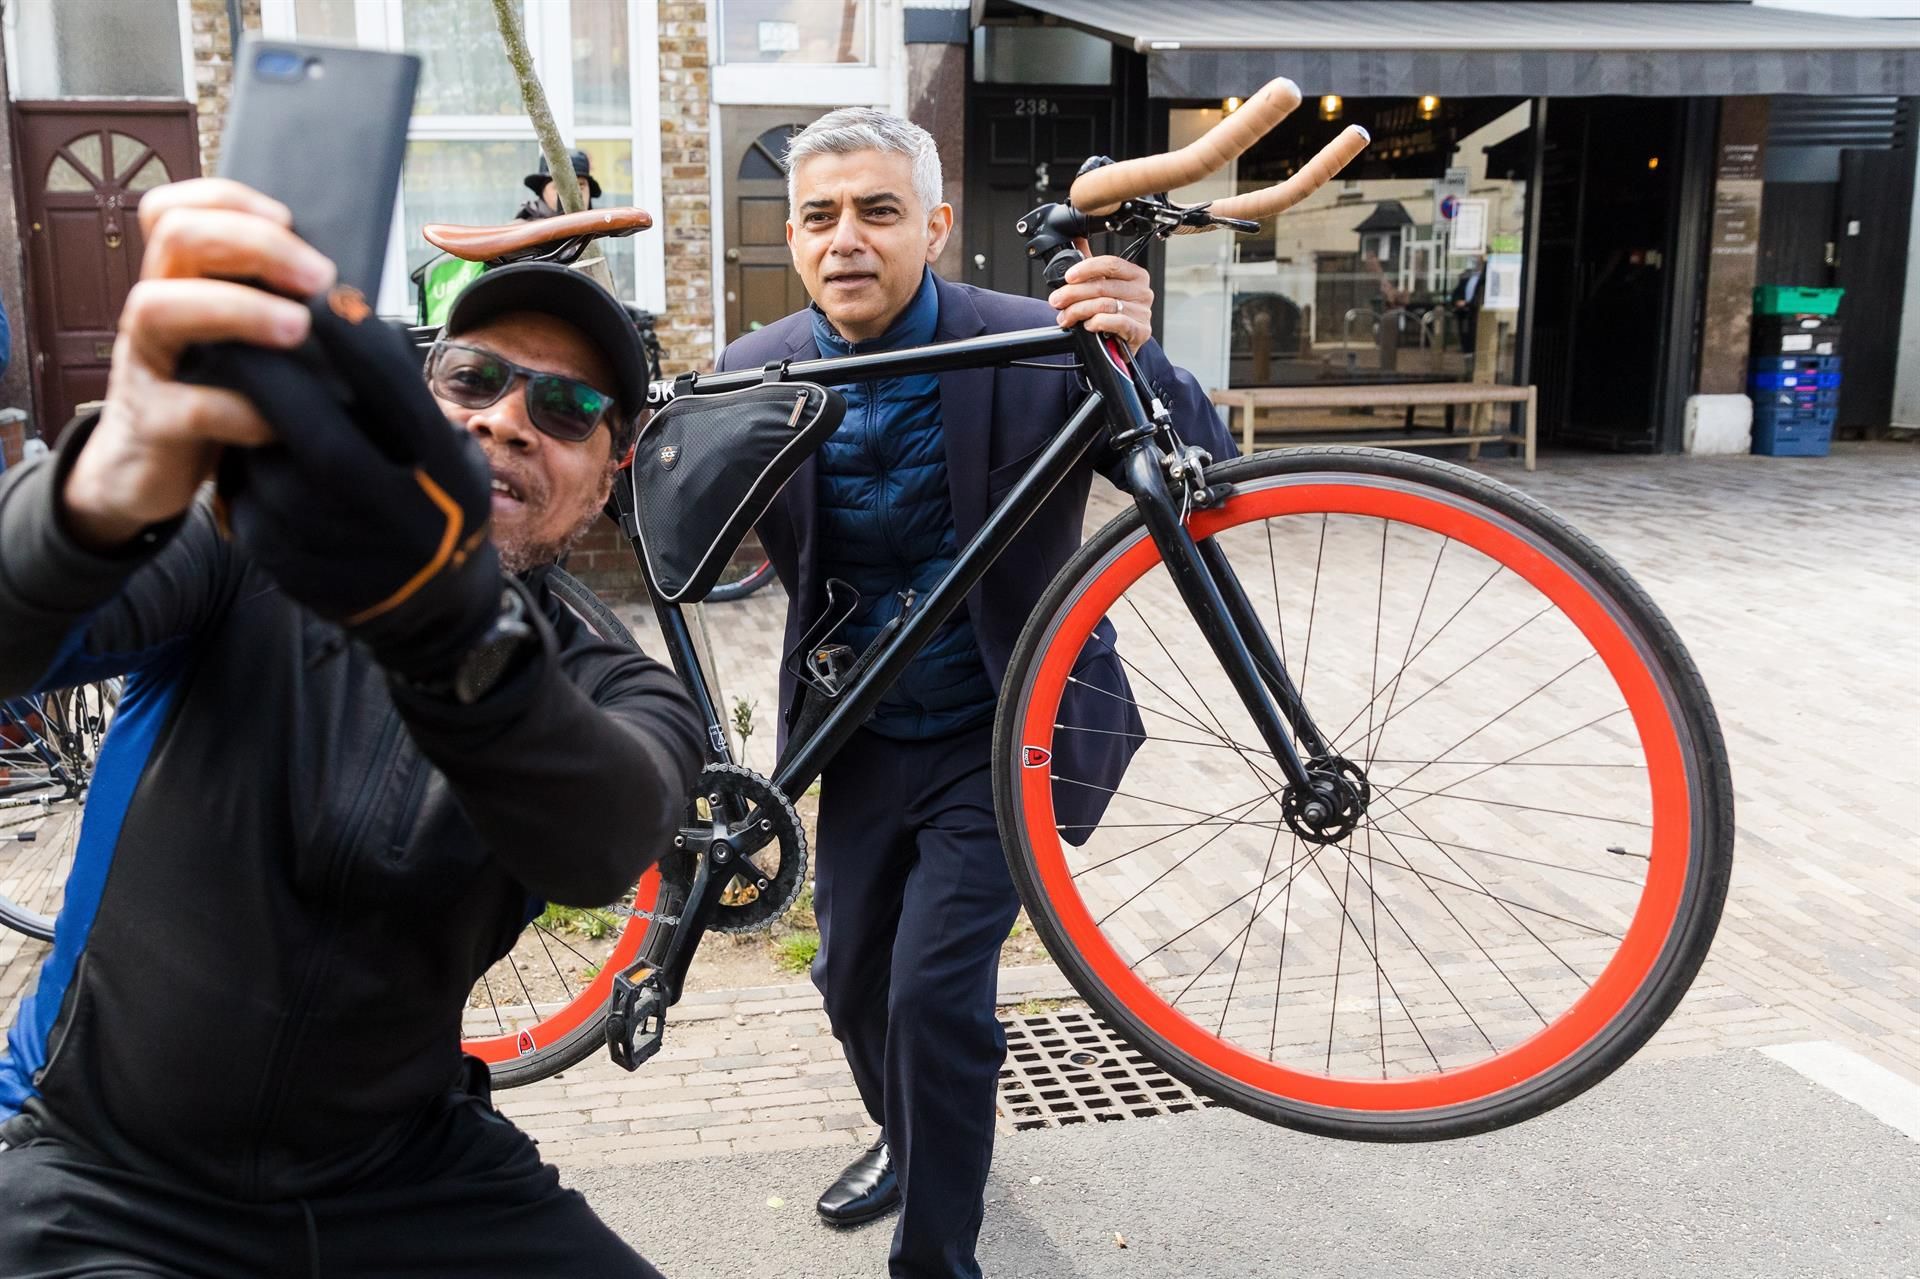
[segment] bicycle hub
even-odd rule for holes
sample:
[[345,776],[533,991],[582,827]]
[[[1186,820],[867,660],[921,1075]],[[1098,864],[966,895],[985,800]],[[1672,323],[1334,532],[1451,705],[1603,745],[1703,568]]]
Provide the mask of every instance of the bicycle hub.
[[1307,762],[1309,787],[1289,784],[1281,794],[1282,814],[1290,830],[1301,839],[1317,845],[1336,843],[1349,837],[1365,816],[1370,793],[1365,774],[1355,765],[1341,757],[1325,756]]

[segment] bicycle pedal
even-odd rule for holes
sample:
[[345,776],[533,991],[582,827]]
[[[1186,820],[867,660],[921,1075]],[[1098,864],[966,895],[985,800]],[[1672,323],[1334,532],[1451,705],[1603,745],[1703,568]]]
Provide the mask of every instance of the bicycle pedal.
[[615,977],[605,1031],[610,1057],[623,1069],[633,1071],[659,1051],[664,1042],[665,1014],[668,1001],[657,971],[644,962]]

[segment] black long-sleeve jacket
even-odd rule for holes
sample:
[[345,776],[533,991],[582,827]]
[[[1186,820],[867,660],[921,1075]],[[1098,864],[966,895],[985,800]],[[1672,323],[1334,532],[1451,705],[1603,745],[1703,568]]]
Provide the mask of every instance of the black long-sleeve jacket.
[[24,1108],[119,1164],[166,1173],[243,1200],[278,1200],[338,1190],[388,1157],[459,1072],[460,1015],[473,983],[511,944],[542,900],[594,905],[615,899],[667,845],[701,754],[702,726],[669,671],[597,639],[530,574],[540,651],[474,706],[396,693],[365,651],[290,601],[195,507],[174,532],[119,558],[88,553],[64,531],[55,496],[81,440],[71,438],[59,455],[0,476],[0,697],[124,673],[128,682],[95,775],[54,945],[0,1055],[0,1121]]

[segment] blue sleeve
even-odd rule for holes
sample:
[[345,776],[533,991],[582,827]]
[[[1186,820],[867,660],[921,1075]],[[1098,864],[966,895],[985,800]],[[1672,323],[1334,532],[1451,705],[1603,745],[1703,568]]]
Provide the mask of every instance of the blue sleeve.
[[1184,442],[1204,448],[1217,462],[1239,456],[1240,450],[1220,418],[1207,393],[1190,373],[1171,364],[1157,341],[1149,341],[1135,356],[1135,364],[1173,416],[1175,426]]
[[4,374],[10,363],[11,343],[10,331],[7,314],[3,304],[0,304],[0,376]]

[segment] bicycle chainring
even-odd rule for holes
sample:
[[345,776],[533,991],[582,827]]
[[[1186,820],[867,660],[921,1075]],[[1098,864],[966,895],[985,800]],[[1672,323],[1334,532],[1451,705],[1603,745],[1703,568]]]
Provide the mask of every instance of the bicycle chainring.
[[[751,834],[755,840],[769,836],[758,849],[730,866],[716,862],[710,872],[725,882],[708,928],[713,931],[738,934],[767,929],[790,908],[806,881],[808,858],[805,832],[790,800],[769,779],[741,766],[715,763],[701,771],[690,806],[694,821],[683,833],[691,843],[711,849],[716,841]],[[729,812],[745,815],[760,830],[730,829],[720,815]]]

